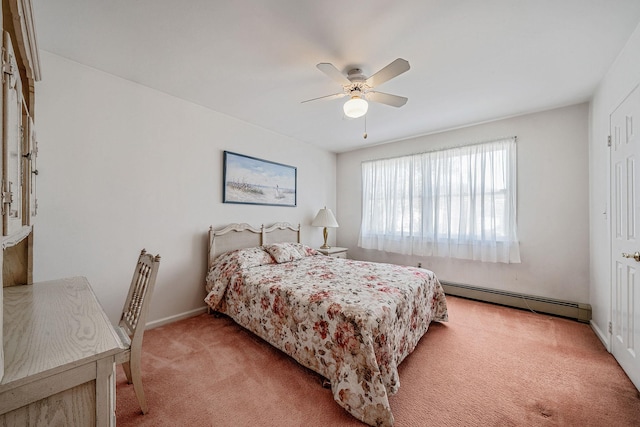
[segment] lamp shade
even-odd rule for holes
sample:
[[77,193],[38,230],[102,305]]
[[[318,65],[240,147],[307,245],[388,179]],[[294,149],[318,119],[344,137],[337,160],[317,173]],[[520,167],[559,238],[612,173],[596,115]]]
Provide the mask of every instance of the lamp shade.
[[354,96],[345,103],[343,107],[344,112],[347,117],[353,118],[357,118],[362,116],[366,114],[368,109],[368,104],[366,100],[360,97]]
[[320,209],[316,216],[312,222],[311,226],[324,227],[335,228],[339,227],[339,226],[332,211],[325,207]]

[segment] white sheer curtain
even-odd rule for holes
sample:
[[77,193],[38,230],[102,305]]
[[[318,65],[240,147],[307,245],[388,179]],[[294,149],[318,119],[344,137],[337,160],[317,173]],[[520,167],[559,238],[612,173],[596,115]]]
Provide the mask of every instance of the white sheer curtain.
[[362,162],[362,220],[358,245],[363,248],[421,256],[438,256],[477,260],[488,262],[519,263],[520,259],[516,227],[516,137],[495,141],[389,159]]

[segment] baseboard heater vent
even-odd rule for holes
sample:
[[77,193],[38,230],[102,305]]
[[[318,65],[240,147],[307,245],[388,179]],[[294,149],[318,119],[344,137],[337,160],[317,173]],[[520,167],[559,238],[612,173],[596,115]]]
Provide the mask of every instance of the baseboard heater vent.
[[549,314],[565,317],[577,320],[581,322],[589,323],[591,319],[591,305],[535,296],[479,287],[451,282],[441,281],[445,294],[456,296],[487,302]]

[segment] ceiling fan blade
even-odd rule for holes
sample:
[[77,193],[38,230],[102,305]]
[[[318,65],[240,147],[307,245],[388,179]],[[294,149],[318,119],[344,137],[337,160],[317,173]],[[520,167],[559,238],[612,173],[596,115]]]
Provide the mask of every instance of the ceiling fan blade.
[[316,65],[318,69],[323,72],[332,79],[342,85],[350,85],[351,81],[332,64],[330,63],[320,63]]
[[406,104],[409,98],[380,92],[370,91],[366,95],[367,100],[388,105],[396,107],[400,107]]
[[401,58],[398,58],[380,70],[376,73],[364,81],[368,86],[372,88],[378,86],[391,79],[409,70],[410,68],[409,62]]
[[340,98],[346,96],[346,95],[343,91],[342,93],[338,93],[330,95],[319,97],[303,101],[301,103],[311,102],[312,101],[324,99],[328,100]]

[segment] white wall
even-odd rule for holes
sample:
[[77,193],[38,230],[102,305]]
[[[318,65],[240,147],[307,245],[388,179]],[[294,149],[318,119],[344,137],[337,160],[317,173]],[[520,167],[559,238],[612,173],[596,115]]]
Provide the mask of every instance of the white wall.
[[[413,265],[422,262],[423,266],[434,271],[442,280],[584,303],[589,301],[588,189],[588,104],[581,104],[420,137],[338,155],[337,172],[338,190],[337,194],[338,246],[349,247],[349,256],[353,258]],[[485,263],[436,257],[413,257],[357,248],[361,209],[361,161],[396,156],[515,135],[518,139],[517,145],[518,167],[518,229],[522,264]]]
[[[144,247],[150,252],[161,254],[162,259],[148,321],[163,319],[203,307],[208,227],[221,227],[232,222],[246,222],[255,225],[284,221],[303,224],[302,241],[313,246],[322,244],[322,230],[308,225],[321,206],[335,207],[336,155],[148,88],[81,65],[46,52],[41,52],[43,79],[36,87],[37,100],[36,119],[39,145],[38,188],[39,210],[35,225],[34,280],[39,281],[75,275],[87,276],[110,319],[115,322],[119,317],[139,250]],[[298,207],[253,206],[222,203],[222,169],[223,149],[295,166],[298,173]]]
[[611,318],[611,278],[610,221],[605,212],[610,212],[610,150],[607,146],[607,138],[609,134],[609,116],[623,100],[640,82],[640,25],[639,25],[597,89],[591,103],[589,183],[590,203],[590,247],[591,251],[590,264],[590,301],[593,311],[592,325],[605,344],[609,346],[608,322]]

